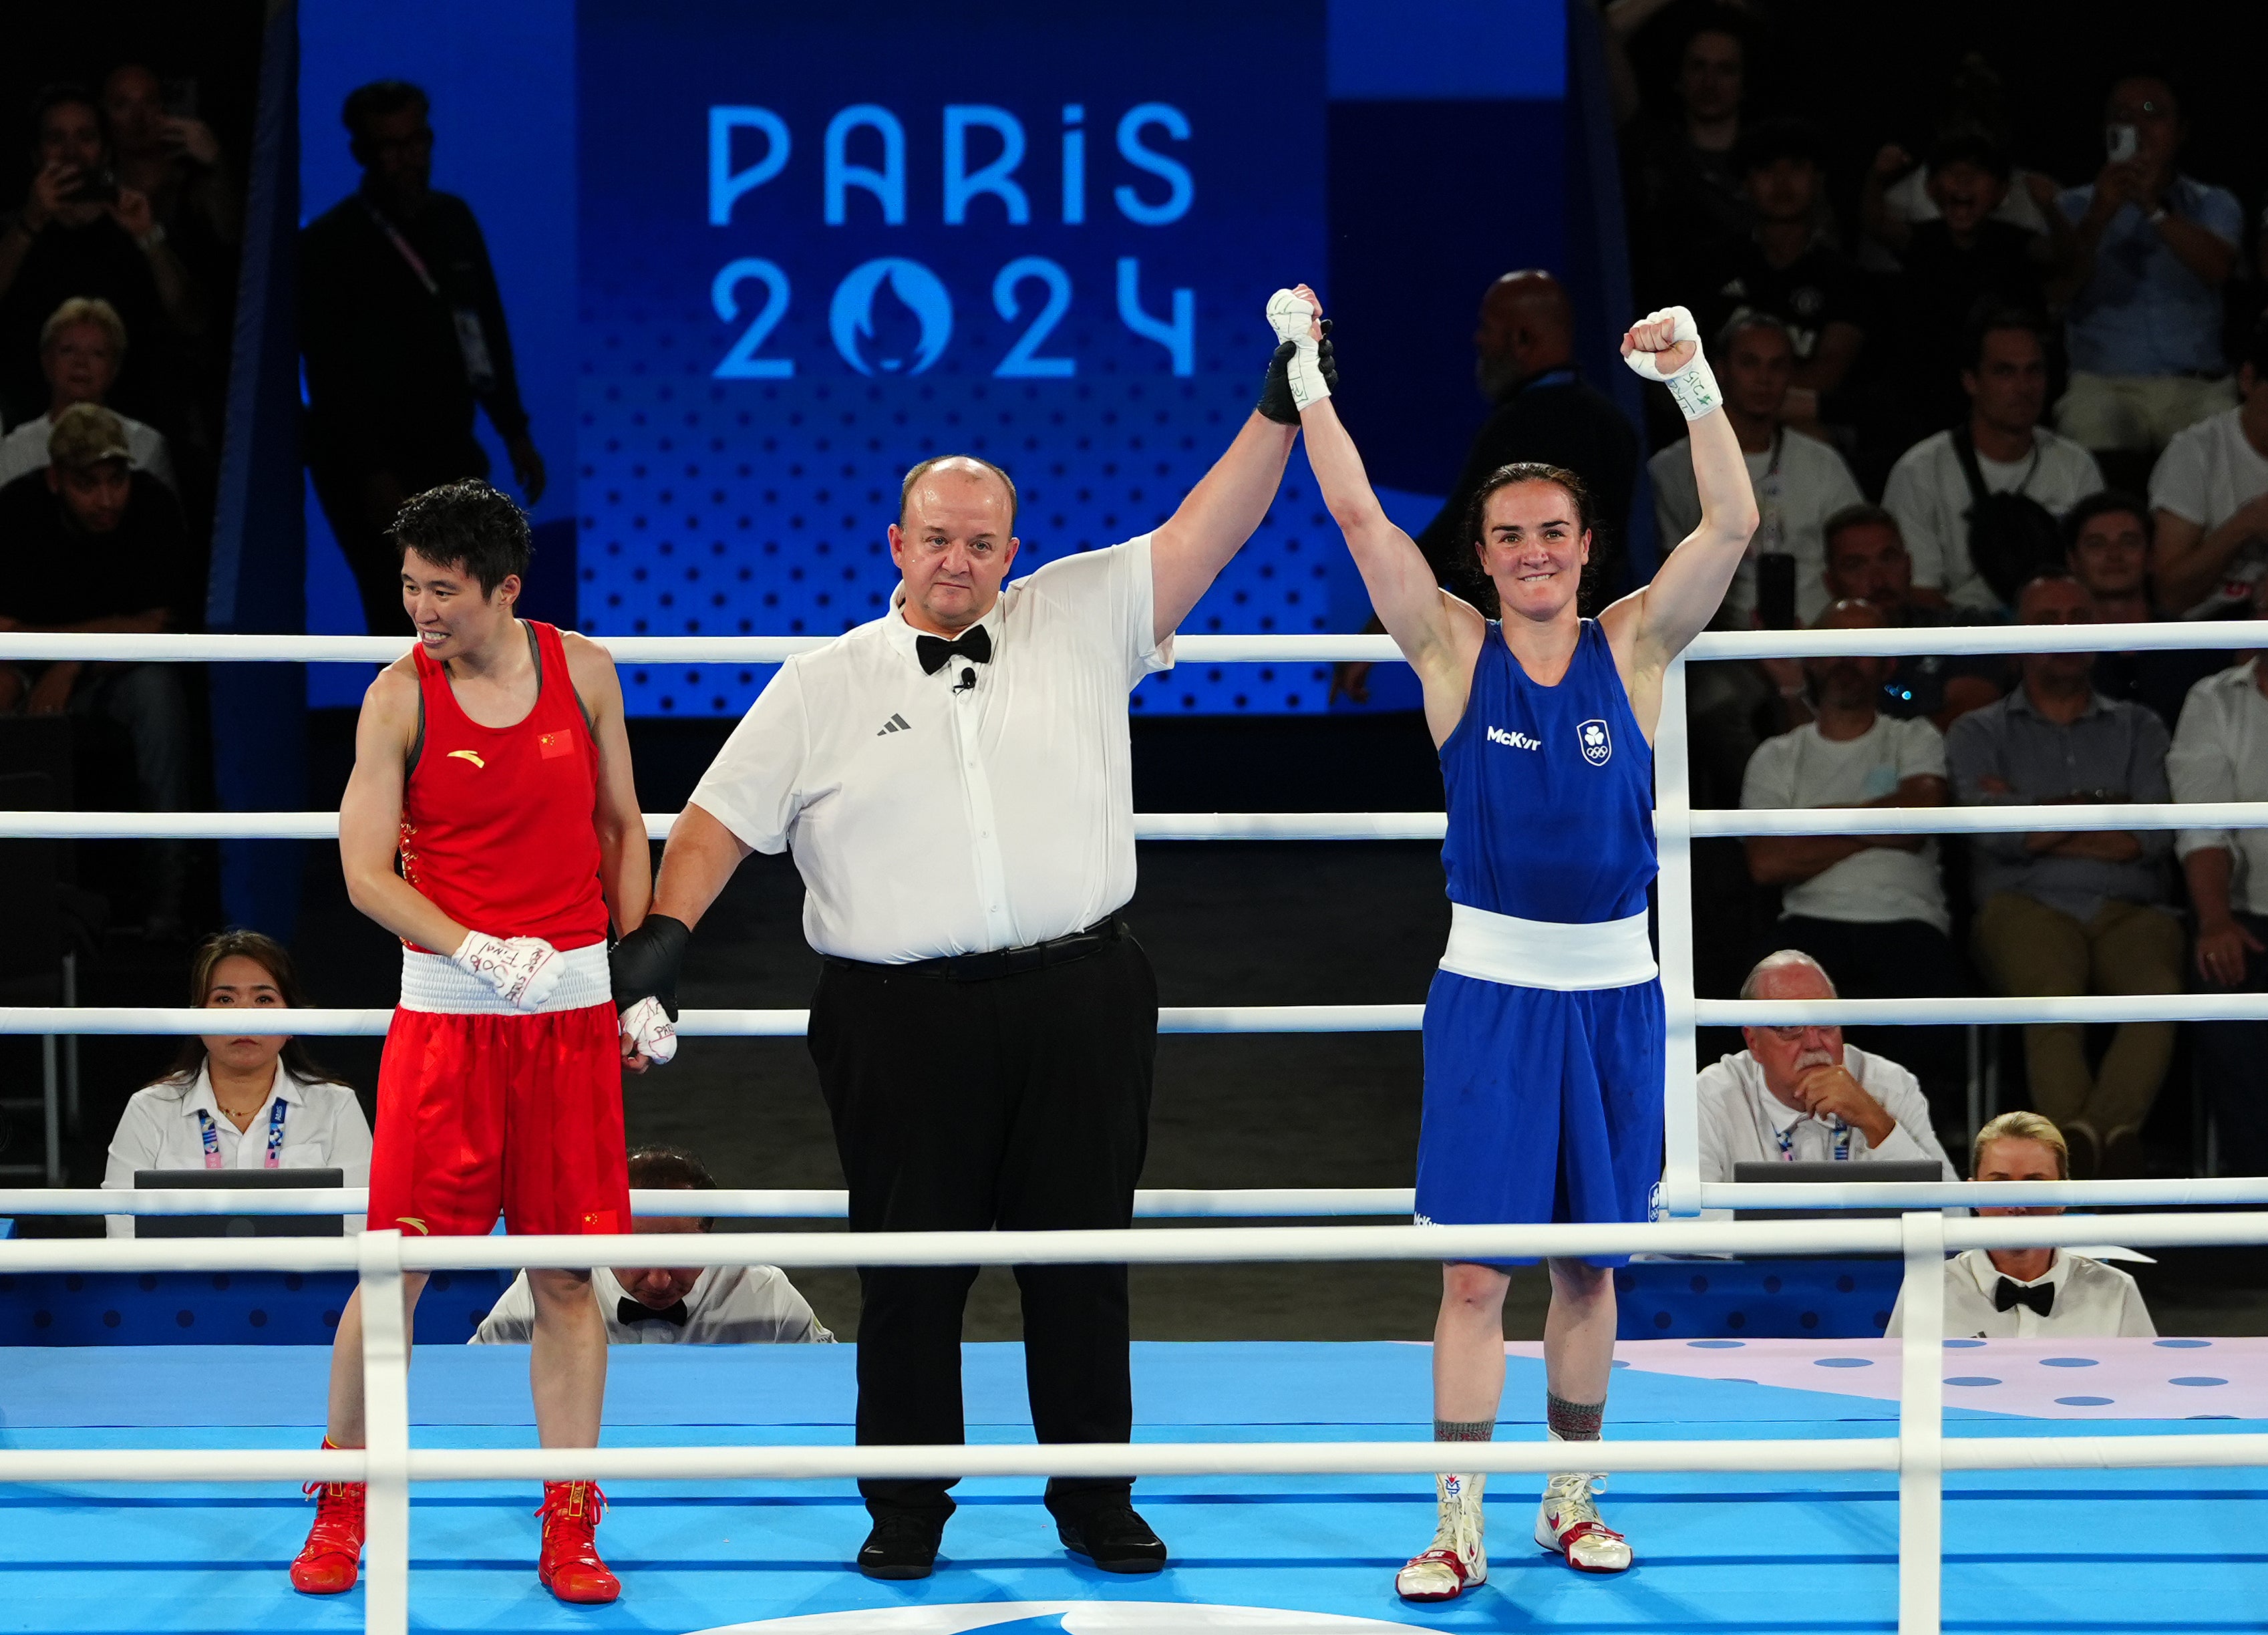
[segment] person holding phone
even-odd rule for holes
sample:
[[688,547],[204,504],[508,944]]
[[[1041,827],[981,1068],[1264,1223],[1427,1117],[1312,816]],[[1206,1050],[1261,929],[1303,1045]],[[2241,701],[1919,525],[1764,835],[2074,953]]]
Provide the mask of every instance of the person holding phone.
[[[1290,372],[1311,467],[1381,620],[1422,682],[1427,724],[1441,756],[1449,815],[1443,858],[1454,921],[1425,1015],[1425,1096],[1416,1185],[1420,1224],[1645,1220],[1660,1166],[1665,1013],[1647,928],[1647,890],[1655,875],[1652,748],[1668,664],[1715,615],[1757,523],[1756,501],[1690,314],[1680,306],[1649,314],[1623,337],[1623,357],[1642,377],[1663,381],[1686,420],[1702,518],[1647,585],[1585,620],[1576,598],[1591,546],[1587,494],[1573,473],[1530,462],[1501,468],[1476,492],[1468,522],[1472,602],[1441,589],[1417,543],[1384,514],[1320,370],[1321,306],[1304,285],[1307,321],[1278,326],[1300,349]],[[1491,1439],[1503,1389],[1506,1263],[1447,1264],[1432,1354],[1436,1440],[1452,1445]],[[1601,1432],[1616,1330],[1613,1257],[1553,1258],[1545,1344],[1548,1425],[1555,1441],[1594,1442]],[[1409,1601],[1445,1602],[1487,1579],[1479,1475],[1453,1469],[1437,1477],[1438,1528],[1432,1543],[1396,1574],[1396,1591]],[[1593,1494],[1605,1478],[1575,1468],[1550,1476],[1533,1531],[1534,1543],[1583,1572],[1618,1572],[1632,1562],[1631,1545],[1602,1519]]]
[[201,328],[191,276],[153,213],[149,195],[118,181],[99,105],[84,88],[57,85],[40,93],[33,114],[33,179],[24,203],[0,231],[0,413],[10,425],[36,416],[47,409],[50,392],[39,364],[41,327],[63,303],[77,296],[108,301],[136,342],[113,400],[119,409],[165,427],[175,393],[179,342]]
[[2129,75],[2112,85],[2104,110],[2105,162],[2094,182],[2064,191],[2057,206],[2073,226],[2073,264],[2052,292],[2067,305],[2070,386],[2056,409],[2059,431],[2091,450],[2154,453],[2176,432],[2235,403],[2235,389],[2221,345],[2222,287],[2235,266],[2242,235],[2242,210],[2233,193],[2179,173],[2176,164],[2187,133],[2177,93],[2167,79],[2153,75]]

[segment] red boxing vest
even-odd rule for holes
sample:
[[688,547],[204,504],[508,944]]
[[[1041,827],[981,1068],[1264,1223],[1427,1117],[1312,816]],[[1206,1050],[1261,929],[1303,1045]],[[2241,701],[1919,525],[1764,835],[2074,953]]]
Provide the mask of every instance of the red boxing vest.
[[600,755],[571,682],[559,631],[549,624],[529,620],[542,670],[538,698],[528,717],[511,727],[488,727],[473,721],[458,704],[445,667],[419,648],[413,652],[423,699],[423,742],[405,783],[400,841],[402,873],[408,882],[465,927],[502,938],[540,937],[563,951],[604,941],[610,920],[600,887],[601,853],[594,821]]

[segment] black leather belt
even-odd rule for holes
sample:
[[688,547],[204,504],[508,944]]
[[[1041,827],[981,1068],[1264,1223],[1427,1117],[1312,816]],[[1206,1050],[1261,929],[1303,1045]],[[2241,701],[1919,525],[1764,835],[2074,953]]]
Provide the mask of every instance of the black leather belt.
[[1075,932],[1035,945],[899,963],[876,963],[822,955],[826,964],[857,971],[957,982],[983,981],[1064,964],[1088,957],[1119,941],[1123,931],[1121,924],[1114,915]]

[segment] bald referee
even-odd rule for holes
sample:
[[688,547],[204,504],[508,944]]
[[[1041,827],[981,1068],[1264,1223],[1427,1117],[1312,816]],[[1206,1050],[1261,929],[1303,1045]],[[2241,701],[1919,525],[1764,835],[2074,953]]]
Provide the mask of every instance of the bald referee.
[[[889,547],[903,581],[887,614],[785,664],[753,705],[696,791],[667,841],[652,915],[615,950],[615,991],[634,1069],[673,1051],[677,971],[691,931],[749,852],[791,851],[806,887],[804,931],[823,961],[807,1038],[831,1116],[855,1231],[1124,1228],[1145,1157],[1156,1037],[1157,990],[1148,961],[1116,917],[1136,887],[1127,693],[1147,674],[1171,667],[1173,631],[1267,513],[1297,431],[1285,343],[1271,363],[1259,405],[1216,466],[1154,532],[1007,580],[1019,552],[1016,488],[1005,471],[970,455],[928,459],[907,474]],[[960,1340],[974,1267],[861,1269],[857,1439],[860,1444],[956,1444],[963,1440]],[[1130,1439],[1128,1286],[1123,1265],[1019,1266],[1033,1421],[1042,1443],[1124,1442]],[[1167,1549],[1130,1506],[1130,1479],[1057,1479],[1045,1494],[1064,1546],[1113,1572],[1159,1571]],[[857,1563],[872,1578],[927,1577],[953,1506],[948,1481],[862,1481],[873,1526]]]

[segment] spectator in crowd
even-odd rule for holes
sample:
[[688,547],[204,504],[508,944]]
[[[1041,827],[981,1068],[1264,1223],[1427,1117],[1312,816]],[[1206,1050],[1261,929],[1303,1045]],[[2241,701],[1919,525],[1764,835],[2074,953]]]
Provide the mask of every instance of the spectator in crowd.
[[2236,377],[2237,405],[2209,414],[2174,435],[2149,475],[2150,502],[2154,510],[2156,600],[2169,615],[2184,618],[2242,617],[2251,604],[2256,586],[2268,574],[2268,313],[2252,329]]
[[475,406],[483,410],[508,450],[516,478],[532,506],[544,491],[545,473],[520,403],[502,301],[479,225],[465,201],[430,188],[432,133],[424,92],[402,81],[376,81],[349,94],[342,114],[364,177],[357,191],[309,225],[301,237],[301,340],[309,400],[308,461],[317,494],[361,591],[367,628],[373,633],[409,632],[399,583],[399,553],[387,533],[408,496],[452,481],[488,475],[489,460],[473,433]]
[[[2093,829],[1974,836],[1975,942],[1984,972],[2004,995],[2143,994],[2182,991],[2183,929],[2169,910],[2164,861],[2172,846],[2166,832]],[[2168,732],[2154,714],[2139,705],[2102,697],[2090,684],[2091,652],[2025,655],[2020,688],[2007,698],[1962,718],[1948,735],[1948,760],[1957,799],[1967,804],[2098,804],[2167,801]],[[2078,1175],[2140,1174],[2139,1129],[2161,1087],[2175,1040],[2172,1023],[2119,1023],[2098,1073],[2089,1070],[2080,1024],[2032,1025],[2024,1031],[2031,1102],[2065,1131]],[[2091,597],[2073,578],[2043,577],[2023,588],[2018,615],[2022,624],[2092,624],[2097,617]]]
[[[1653,293],[1686,291],[1698,258],[1747,239],[1755,218],[1735,160],[1748,80],[1748,52],[1741,22],[1728,8],[1709,16],[1690,32],[1680,53],[1672,92],[1675,106],[1663,116],[1641,118],[1624,136],[1631,160],[1631,219],[1639,236],[1635,243],[1637,283],[1653,305]],[[1621,47],[1665,6],[1666,0],[1616,0],[1606,9],[1611,66],[1624,66]],[[1634,91],[1624,98],[1631,111],[1638,107]]]
[[[127,351],[128,334],[114,307],[97,298],[75,297],[59,306],[44,324],[40,338],[40,362],[50,391],[46,412],[11,429],[0,441],[0,486],[48,465],[48,446],[56,417],[77,402],[102,405],[115,380]],[[117,418],[127,438],[131,467],[178,490],[166,436],[142,422],[120,414]]]
[[2040,425],[2049,381],[2047,348],[2038,320],[2014,308],[1982,313],[1970,326],[1960,382],[1970,404],[1965,419],[1917,443],[1898,460],[1884,490],[1883,504],[1896,518],[1919,585],[1941,591],[1955,606],[1990,610],[2004,608],[2020,585],[2061,558],[2062,542],[2055,520],[2080,498],[2104,486],[2097,463],[2083,446]]
[[[2138,1286],[2130,1274],[2070,1248],[1965,1250],[1946,1263],[1943,1331],[1948,1337],[2029,1338],[2154,1337],[2157,1334]],[[2051,1121],[2030,1111],[2011,1111],[1992,1120],[1978,1131],[1972,1148],[1971,1180],[1984,1182],[2055,1182],[2071,1178],[2066,1139]],[[1979,1205],[1974,1213],[1985,1218],[2061,1214],[2062,1206]],[[1887,1329],[1888,1338],[1903,1336],[1903,1289]]]
[[[170,491],[148,474],[132,469],[130,446],[117,416],[93,403],[79,403],[58,415],[49,438],[49,466],[0,488],[0,535],[11,552],[10,571],[0,577],[0,630],[153,632],[172,629],[195,606],[191,549],[179,507]],[[62,659],[40,667],[0,667],[0,711],[104,716],[124,728],[131,740],[139,794],[147,810],[185,811],[193,805],[190,725],[185,698],[173,667],[164,664],[99,664]],[[154,938],[178,935],[188,862],[186,842],[149,842],[149,932]]]
[[2056,409],[2059,430],[2090,449],[2155,453],[2176,432],[2228,407],[2234,399],[2220,342],[2223,317],[2221,289],[2236,264],[2243,226],[2241,207],[2232,193],[2181,174],[2176,166],[2186,131],[2175,90],[2162,77],[2131,74],[2113,85],[2104,110],[2107,160],[2094,182],[2065,191],[2058,206],[2073,226],[2074,255],[2061,290],[2068,294],[2069,388]]
[[[2148,569],[2154,522],[2147,503],[2139,495],[2110,489],[2080,499],[2064,518],[2069,571],[2093,597],[2101,622],[2147,622],[2163,616],[2150,601]],[[2191,686],[2232,662],[2228,652],[2203,650],[2155,649],[2098,654],[2092,682],[2107,697],[2127,700],[2149,707],[2171,730],[2178,720]]]
[[[1830,446],[1787,424],[1786,408],[1796,361],[1793,339],[1786,323],[1767,313],[1747,310],[1728,320],[1712,343],[1727,416],[1739,438],[1762,519],[1756,537],[1721,605],[1720,623],[1747,629],[1758,608],[1756,559],[1781,552],[1794,557],[1795,617],[1802,624],[1815,619],[1830,600],[1824,579],[1823,526],[1830,515],[1864,498],[1847,465]],[[1688,440],[1682,440],[1654,454],[1647,464],[1654,490],[1658,537],[1673,541],[1687,537],[1701,517]]]
[[[2201,829],[2181,831],[2176,843],[2196,918],[2195,968],[2204,991],[2268,992],[2268,830]],[[2167,763],[2173,799],[2184,802],[2268,801],[2268,665],[2257,656],[2196,683],[2181,714]],[[2268,1175],[2268,1021],[2194,1022],[2195,1072],[2211,1106],[2225,1174]],[[2268,602],[2268,583],[2258,593]]]
[[[781,1270],[770,1266],[593,1269],[593,1292],[604,1316],[609,1345],[657,1343],[714,1344],[831,1342],[834,1337]],[[699,1160],[678,1148],[654,1146],[634,1151],[628,1159],[629,1185],[635,1190],[714,1190],[716,1183]],[[535,1301],[523,1271],[479,1325],[471,1344],[529,1344],[534,1328]],[[710,1218],[688,1216],[635,1218],[634,1233],[687,1234],[711,1231]]]
[[[1703,1182],[1730,1182],[1740,1161],[1934,1160],[1948,1181],[1957,1178],[1931,1126],[1927,1104],[1915,1076],[1894,1061],[1845,1044],[1839,1027],[1817,1026],[1743,1027],[1745,1049],[1701,1071],[1697,1079],[1700,1173]],[[1770,954],[1752,969],[1739,993],[1742,999],[1815,1000],[1839,997],[1826,970],[1808,954],[1791,948]]]
[[[131,1190],[137,1169],[340,1169],[347,1187],[367,1186],[372,1144],[368,1124],[353,1090],[317,1064],[300,1041],[286,1034],[187,1036],[171,1072],[130,1096],[110,1145],[103,1187]],[[193,1007],[264,1012],[304,1007],[306,1002],[290,954],[281,945],[257,932],[231,930],[207,939],[191,955],[189,994]],[[108,1236],[132,1237],[134,1216],[107,1216]],[[360,1231],[362,1215],[347,1215],[345,1230]]]
[[[1941,123],[1922,164],[1896,142],[1879,148],[1861,186],[1860,217],[1867,236],[1902,261],[1918,228],[1972,209],[1979,198],[1985,202],[1981,220],[2007,225],[2052,247],[2051,234],[2070,232],[2054,203],[2060,189],[2051,177],[2010,166],[2004,136],[1973,116],[1957,116]],[[2037,244],[2028,246],[2028,258],[2036,264],[2048,264]]]
[[1496,406],[1472,446],[1463,469],[1443,507],[1418,539],[1441,584],[1461,586],[1469,580],[1469,541],[1463,537],[1474,495],[1491,475],[1506,464],[1537,460],[1576,472],[1596,503],[1589,574],[1597,587],[1587,614],[1628,590],[1627,533],[1639,450],[1634,430],[1610,398],[1580,379],[1574,364],[1574,313],[1565,286],[1548,272],[1529,269],[1506,273],[1484,294],[1474,337],[1479,387]]
[[51,392],[39,372],[40,337],[48,316],[73,296],[107,300],[137,342],[134,358],[119,383],[120,401],[145,418],[165,423],[166,407],[177,398],[179,340],[196,332],[200,315],[189,276],[144,193],[117,181],[98,107],[91,93],[69,86],[41,92],[34,108],[33,178],[25,203],[0,233],[0,412],[10,424],[35,416],[48,408]]
[[1703,280],[1709,292],[1696,313],[1705,332],[1719,331],[1732,316],[1743,312],[1770,313],[1786,325],[1794,350],[1789,397],[1778,413],[1790,423],[1816,431],[1824,414],[1822,404],[1843,383],[1862,350],[1868,317],[1864,276],[1820,232],[1820,208],[1824,185],[1823,138],[1815,128],[1797,120],[1759,122],[1742,135],[1738,159],[1744,191],[1756,214],[1749,239],[1723,251]]
[[233,253],[242,239],[243,204],[225,162],[217,136],[193,111],[195,81],[177,82],[177,94],[185,95],[193,106],[168,108],[166,85],[148,66],[130,62],[113,69],[100,85],[101,109],[113,147],[119,182],[149,198],[153,216],[210,295],[232,281]]
[[[1949,607],[1939,592],[1914,587],[1911,560],[1896,518],[1884,509],[1861,502],[1834,512],[1823,526],[1826,587],[1836,599],[1864,601],[1884,616],[1891,629],[1946,628],[1970,622],[1978,615]],[[2004,692],[2005,662],[1994,657],[1922,655],[1894,659],[1878,703],[1883,713],[1896,719],[1928,718],[1942,732],[1962,715],[1994,701]],[[1786,699],[1790,719],[1800,722],[1808,713],[1794,699]],[[1779,674],[1785,699],[1787,683],[1801,678]],[[1767,668],[1793,661],[1768,661]]]

